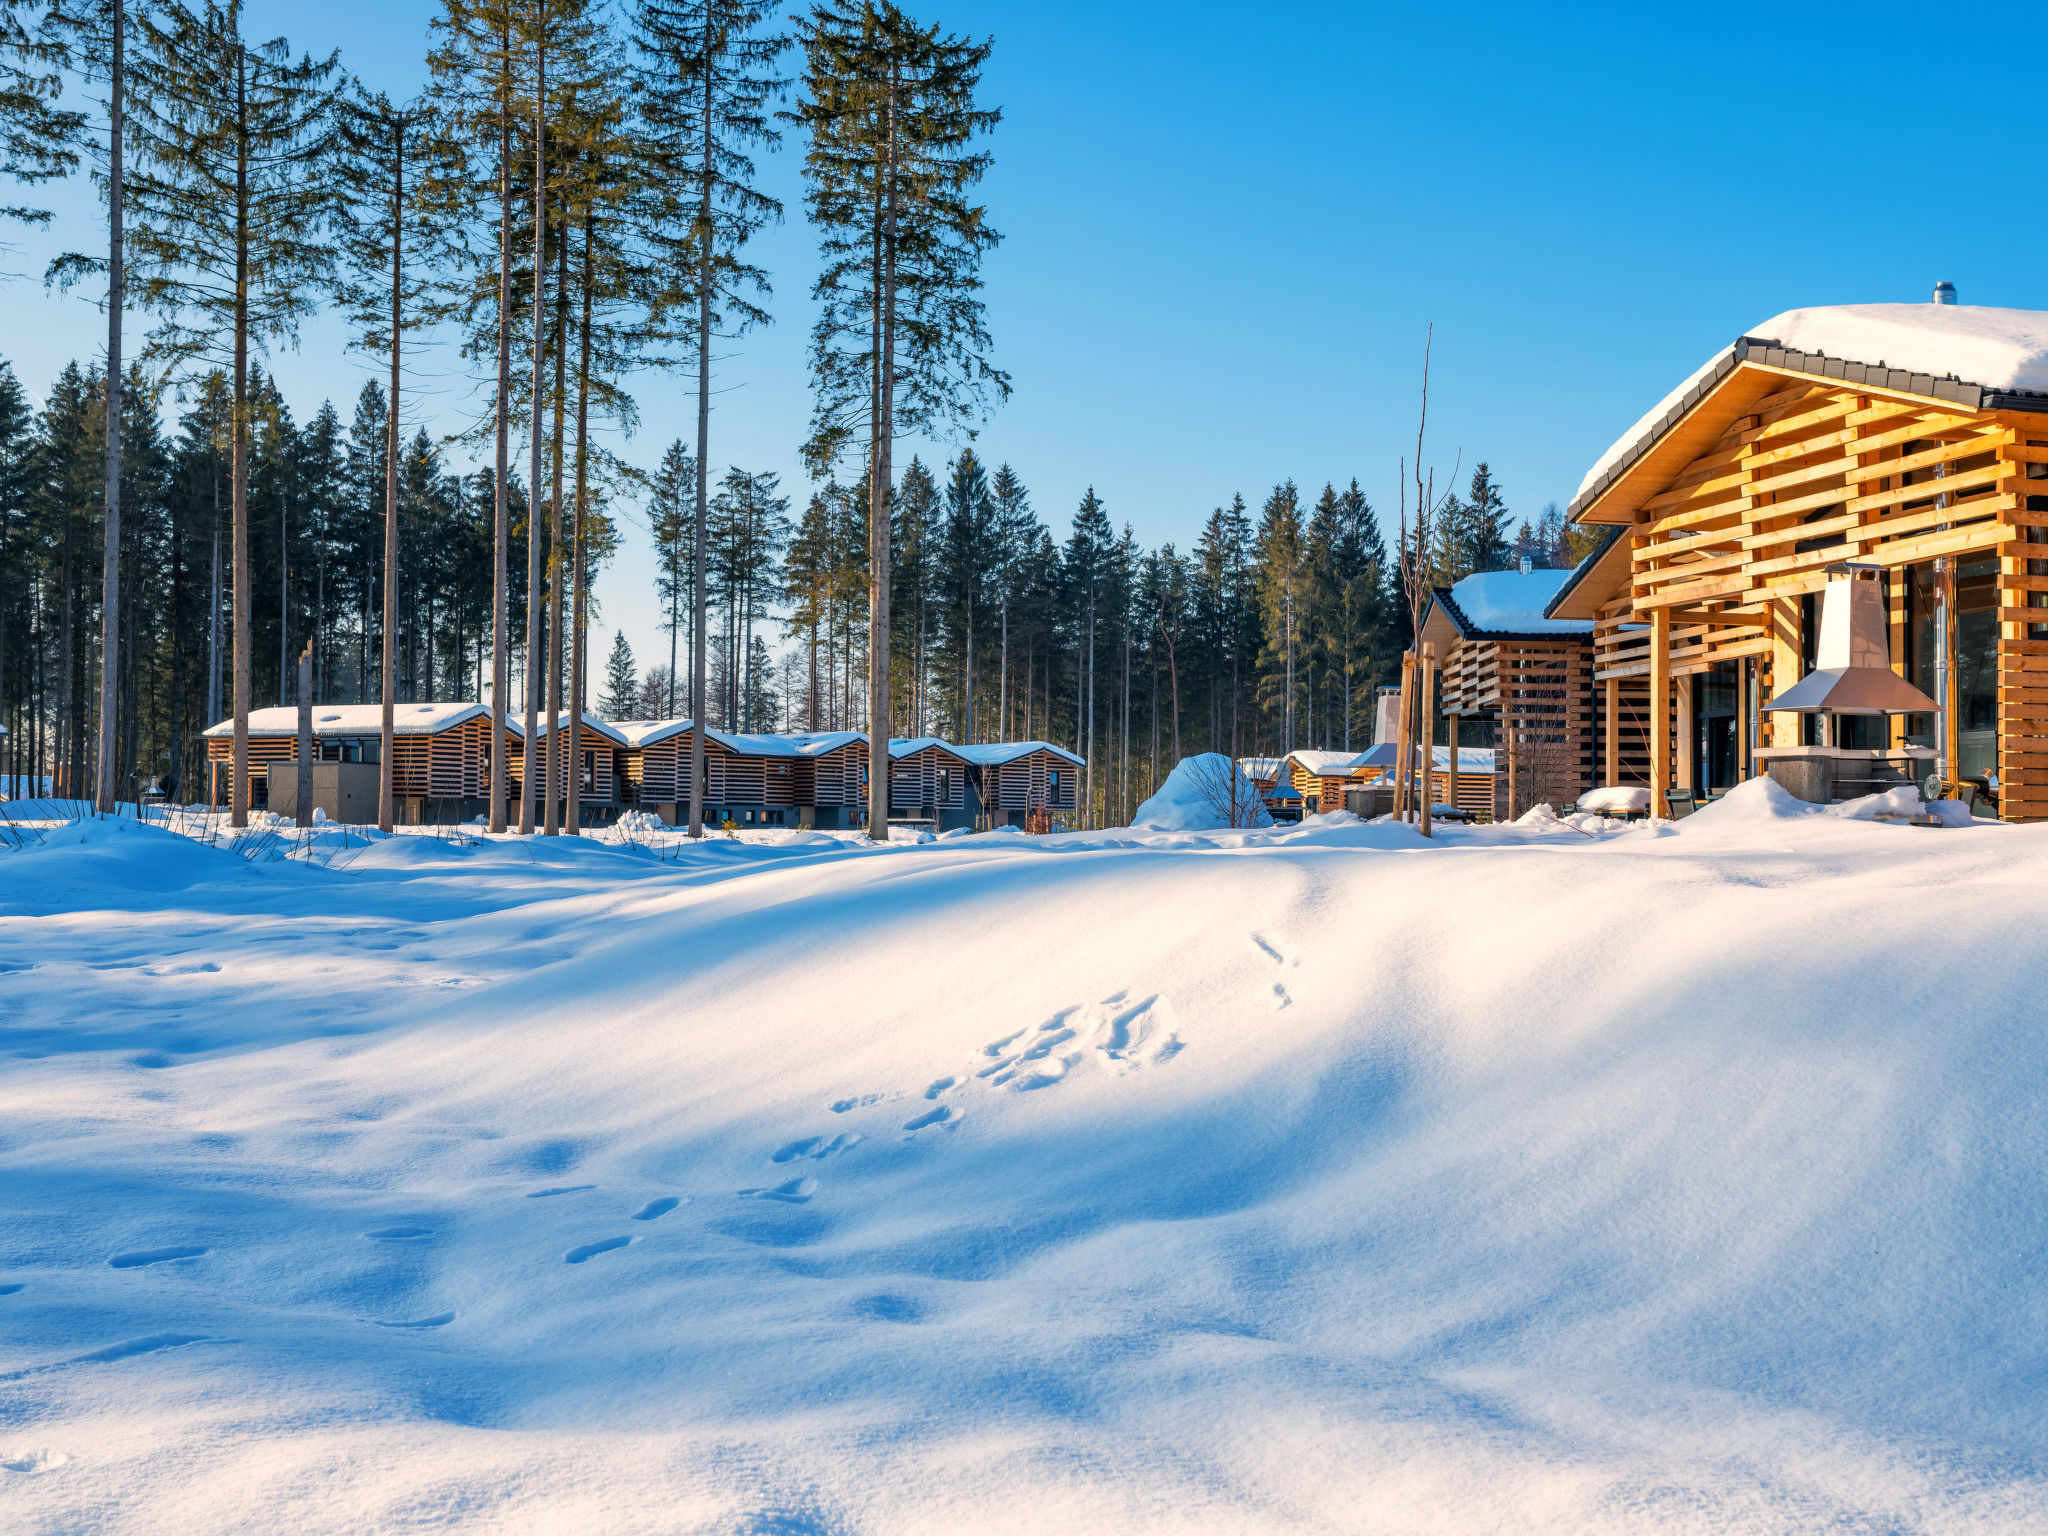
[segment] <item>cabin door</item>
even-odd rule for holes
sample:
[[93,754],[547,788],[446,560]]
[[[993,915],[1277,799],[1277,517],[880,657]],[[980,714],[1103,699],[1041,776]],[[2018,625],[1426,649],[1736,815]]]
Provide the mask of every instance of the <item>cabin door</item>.
[[1696,760],[1700,776],[1699,791],[1733,789],[1740,775],[1740,726],[1736,663],[1721,663],[1699,676],[1695,684]]

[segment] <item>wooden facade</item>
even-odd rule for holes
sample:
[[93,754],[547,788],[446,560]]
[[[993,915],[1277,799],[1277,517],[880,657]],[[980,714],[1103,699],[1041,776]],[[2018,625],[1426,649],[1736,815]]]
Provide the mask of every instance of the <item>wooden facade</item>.
[[[1492,747],[1484,810],[1510,820],[1540,803],[1566,807],[1597,783],[1597,708],[1592,676],[1593,626],[1589,621],[1549,618],[1544,610],[1574,574],[1564,569],[1475,573],[1451,587],[1435,588],[1420,637],[1434,644],[1440,667],[1439,708],[1448,738],[1461,741],[1474,723]],[[1480,792],[1458,785],[1460,808],[1479,810]]]
[[[1552,611],[1595,622],[1593,676],[1607,715],[1628,723],[1601,743],[1606,782],[1624,781],[1638,764],[1660,811],[1670,789],[1714,790],[1750,775],[1757,747],[1798,745],[1802,719],[1760,709],[1810,669],[1827,566],[1850,561],[1884,569],[1894,669],[1945,704],[1942,716],[1874,717],[1859,725],[1861,747],[1934,746],[1955,780],[1975,781],[2008,820],[2048,818],[2048,548],[2048,483],[2048,405],[2048,398],[1886,367],[1881,359],[1840,359],[1744,337],[1636,441],[1622,443],[1571,506],[1573,522],[1609,532]],[[2048,316],[2002,311],[2030,322],[2048,336]]]
[[1082,760],[1077,755],[1042,741],[976,744],[952,749],[971,764],[970,784],[977,796],[982,817],[993,825],[1030,825],[1076,809]]
[[[703,796],[706,820],[714,824],[730,819],[739,824],[852,826],[863,820],[868,748],[864,736],[850,732],[783,735],[729,733],[711,728],[705,732],[705,782]],[[634,722],[621,727],[630,745],[627,756],[628,802],[656,810],[673,823],[686,817],[692,728],[689,721]]]
[[[615,726],[585,711],[577,734],[581,759],[578,769],[580,809],[607,810],[624,805],[625,758],[630,749],[627,739]],[[507,784],[510,802],[516,809],[524,793],[525,750],[523,718],[508,712],[506,719]],[[556,784],[565,784],[569,766],[565,760],[569,744],[568,715],[565,711],[556,722],[560,729],[552,729],[542,720],[543,740],[535,763],[541,781],[534,793],[544,797],[547,763],[545,754],[552,749],[556,754]]]
[[[490,772],[490,713],[484,705],[455,702],[394,705],[393,768],[394,792],[401,816],[417,820],[432,802],[464,808],[473,800],[480,810],[488,795]],[[250,713],[248,756],[252,805],[261,808],[269,805],[269,778],[276,769],[289,794],[296,794],[298,710],[294,707],[260,709]],[[379,764],[382,712],[380,705],[316,706],[312,713],[315,750],[318,762]],[[225,805],[229,799],[234,723],[228,719],[205,731],[210,803]]]

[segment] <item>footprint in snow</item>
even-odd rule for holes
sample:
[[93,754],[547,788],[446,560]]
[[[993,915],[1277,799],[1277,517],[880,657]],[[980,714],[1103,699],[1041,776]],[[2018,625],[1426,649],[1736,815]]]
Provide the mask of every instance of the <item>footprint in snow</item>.
[[22,1474],[32,1474],[56,1470],[70,1464],[73,1458],[67,1453],[48,1450],[13,1450],[0,1451],[0,1470]]
[[592,1190],[598,1186],[590,1184],[573,1186],[552,1187],[530,1192],[525,1197],[530,1199],[547,1198]]
[[20,1292],[25,1288],[24,1283],[8,1283],[0,1285],[0,1296],[12,1295]]
[[737,1191],[740,1196],[756,1198],[788,1203],[807,1203],[814,1195],[819,1187],[816,1178],[805,1176],[768,1189],[754,1188]]
[[942,1094],[957,1085],[960,1080],[956,1077],[948,1076],[937,1080],[928,1086],[924,1093],[924,1097],[928,1100],[935,1100]]
[[564,1262],[570,1264],[582,1264],[596,1256],[628,1246],[634,1239],[622,1236],[603,1239],[573,1248],[564,1255]]
[[860,1132],[838,1134],[828,1139],[822,1136],[809,1137],[787,1143],[771,1154],[771,1162],[782,1163],[799,1159],[819,1160],[850,1149],[865,1138]]
[[123,1269],[144,1267],[161,1263],[195,1258],[207,1254],[209,1249],[203,1246],[174,1246],[130,1252],[112,1256],[108,1262],[110,1268]]
[[843,1114],[855,1109],[869,1107],[881,1101],[881,1095],[870,1094],[864,1096],[836,1101],[830,1106],[833,1113]]
[[677,1197],[660,1197],[649,1201],[638,1211],[634,1213],[631,1219],[644,1222],[656,1220],[674,1210],[683,1202]]
[[961,1117],[960,1112],[951,1106],[943,1106],[914,1117],[903,1125],[904,1131],[913,1133],[932,1126],[948,1126],[957,1123]]

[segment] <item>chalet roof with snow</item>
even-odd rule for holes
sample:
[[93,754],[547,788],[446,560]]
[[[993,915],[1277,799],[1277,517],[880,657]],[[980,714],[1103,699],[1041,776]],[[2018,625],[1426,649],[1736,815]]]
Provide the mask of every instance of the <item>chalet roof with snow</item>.
[[[781,758],[819,757],[853,743],[865,743],[865,736],[855,732],[836,732],[780,734],[727,732],[716,728],[706,728],[706,739],[736,755]],[[619,722],[617,729],[630,747],[640,749],[689,733],[694,722],[685,718],[676,720]]]
[[[582,716],[584,727],[622,746],[631,744],[619,728],[585,710]],[[562,710],[552,725],[544,718],[539,718],[539,735],[545,739],[555,728],[566,728],[570,719],[570,712]],[[524,738],[524,713],[515,714],[508,711],[505,725],[512,734]]]
[[[434,735],[489,713],[488,707],[480,703],[440,702],[394,704],[394,735]],[[316,706],[311,713],[314,736],[357,737],[381,734],[383,705]],[[299,710],[294,706],[255,709],[249,712],[249,732],[252,737],[296,737]],[[206,729],[203,735],[208,738],[233,737],[234,723],[231,717]]]
[[[958,755],[981,767],[1000,766],[1040,752],[1050,753],[1077,767],[1084,766],[1083,759],[1071,751],[1041,740],[1019,742],[985,743],[950,748]],[[892,754],[897,750],[892,743]]]
[[917,738],[891,738],[888,749],[891,760],[911,757],[929,749],[936,748],[956,757],[966,760],[961,750],[937,737],[926,736]]
[[1281,761],[1295,763],[1311,775],[1319,778],[1344,777],[1359,766],[1362,753],[1314,749],[1297,749]]
[[1971,410],[2018,410],[2048,412],[2048,312],[1950,304],[1884,303],[1793,309],[1764,322],[1718,351],[1625,431],[1588,470],[1567,512],[1576,519],[1661,442],[1745,360],[1841,381],[1948,400]]
[[[1460,747],[1458,754],[1458,768],[1461,775],[1487,776],[1496,772],[1496,749]],[[1398,764],[1400,753],[1396,743],[1388,742],[1376,745],[1358,756],[1356,766],[1362,769],[1391,768]],[[1432,747],[1432,771],[1449,772],[1451,765],[1451,751],[1447,745]]]
[[1548,618],[1546,610],[1575,574],[1572,570],[1545,569],[1528,571],[1494,571],[1470,574],[1452,586],[1433,588],[1430,606],[1425,615],[1422,638],[1437,641],[1440,653],[1459,640],[1532,639],[1591,634],[1591,620]]

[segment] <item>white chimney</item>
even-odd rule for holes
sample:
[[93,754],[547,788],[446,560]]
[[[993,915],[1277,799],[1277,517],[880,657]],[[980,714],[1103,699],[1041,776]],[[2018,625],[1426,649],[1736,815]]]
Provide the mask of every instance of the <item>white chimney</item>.
[[1382,688],[1378,694],[1373,743],[1374,747],[1395,742],[1398,729],[1400,689],[1396,688]]
[[1941,280],[1935,285],[1932,296],[1932,303],[1939,305],[1954,305],[1958,303],[1955,285],[1947,280]]
[[1525,555],[1519,559],[1519,573],[1525,575],[1532,574],[1533,564],[1531,558]]

